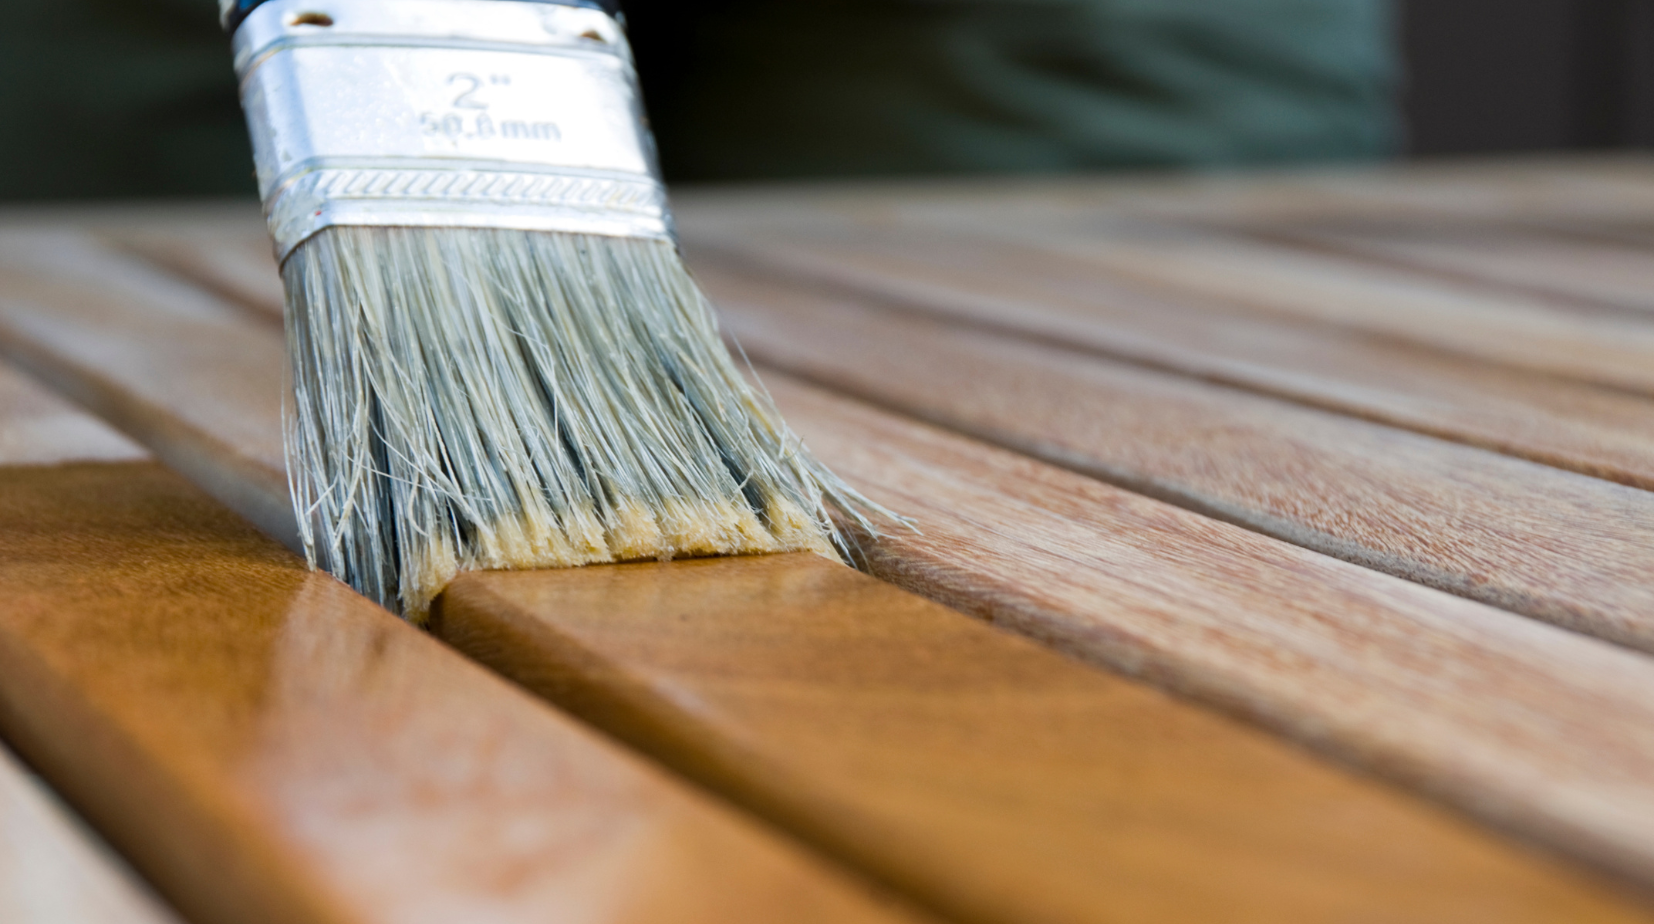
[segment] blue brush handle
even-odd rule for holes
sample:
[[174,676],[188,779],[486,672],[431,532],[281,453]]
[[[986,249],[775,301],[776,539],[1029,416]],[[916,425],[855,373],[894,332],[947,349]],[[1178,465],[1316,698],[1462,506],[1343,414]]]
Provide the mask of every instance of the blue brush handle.
[[[266,0],[230,0],[221,3],[221,18],[226,31],[233,32],[251,11]],[[584,7],[602,10],[612,16],[618,16],[620,9],[619,0],[524,0],[524,2],[556,3],[560,5]]]

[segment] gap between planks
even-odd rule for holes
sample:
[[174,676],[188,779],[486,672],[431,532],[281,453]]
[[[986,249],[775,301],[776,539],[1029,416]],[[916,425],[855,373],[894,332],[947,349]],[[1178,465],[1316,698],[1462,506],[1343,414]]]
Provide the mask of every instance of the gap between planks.
[[1335,557],[1650,652],[1654,646],[1654,494],[1445,441],[1075,352],[1018,341],[702,265],[698,275],[718,302],[731,332],[753,358],[824,386]]
[[[772,383],[789,418],[823,455],[861,485],[920,517],[923,536],[896,536],[880,548],[876,564],[885,575],[966,610],[1052,642],[1082,657],[1157,681],[1246,715],[1369,769],[1406,781],[1496,824],[1593,860],[1634,879],[1654,881],[1654,801],[1640,784],[1654,769],[1653,666],[1638,655],[1332,560],[1070,474],[899,420],[775,379]],[[130,289],[80,316],[80,323],[112,326],[134,340],[137,353],[165,363],[169,352],[144,315],[142,293]],[[280,364],[280,345],[272,333],[259,354],[242,357],[242,365]],[[9,339],[19,336],[30,309],[9,303],[3,313]],[[134,375],[107,362],[73,374]],[[166,361],[170,374],[188,379],[188,365]],[[74,338],[42,347],[74,354]],[[153,413],[201,413],[188,406]],[[74,304],[99,302],[83,291]]]
[[[73,461],[89,452],[83,432],[57,431],[58,465],[0,466],[0,731],[190,918],[203,924],[301,922],[356,924],[430,919],[507,922],[804,922],[841,924],[930,920],[520,692],[298,560],[174,475],[147,461]],[[6,377],[0,408],[42,405],[40,399],[11,400],[19,383]]]
[[1654,487],[1654,418],[1649,398],[1396,342],[1367,333],[1263,314],[1133,287],[1072,260],[1006,244],[952,239],[925,232],[789,241],[780,232],[767,240],[690,224],[684,233],[698,264],[707,262],[877,303],[891,310],[926,315],[1232,386],[1485,448],[1633,486]]

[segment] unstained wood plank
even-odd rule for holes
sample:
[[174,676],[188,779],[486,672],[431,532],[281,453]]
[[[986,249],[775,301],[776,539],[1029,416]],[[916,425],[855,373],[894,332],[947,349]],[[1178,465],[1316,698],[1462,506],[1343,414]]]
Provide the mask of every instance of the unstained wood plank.
[[39,779],[30,774],[6,748],[0,745],[0,920],[12,924],[178,924],[178,920],[129,869],[64,807]]
[[682,225],[696,267],[723,265],[872,299],[896,310],[933,316],[1073,347],[1363,417],[1636,486],[1654,487],[1654,405],[1645,397],[1399,342],[1371,333],[1277,316],[1131,285],[1062,256],[976,239],[955,239],[930,231],[810,232],[808,240],[701,229],[690,220]]
[[1074,653],[1235,711],[1365,767],[1415,785],[1492,822],[1580,853],[1646,882],[1654,877],[1654,667],[1648,656],[1327,557],[1018,455],[878,412],[771,375],[766,379],[788,419],[820,457],[881,501],[916,518],[920,534],[895,533],[873,547],[871,568],[887,579]]
[[1020,221],[985,213],[977,221],[935,226],[814,221],[809,213],[738,228],[696,228],[691,216],[682,223],[690,245],[715,246],[782,266],[828,268],[835,277],[887,286],[892,279],[973,291],[981,285],[1015,286],[1025,299],[1048,287],[1048,274],[1060,283],[1116,283],[1176,300],[1194,300],[1265,317],[1321,324],[1506,366],[1654,395],[1654,320],[1639,313],[1558,304],[1551,300],[1492,291],[1373,263],[1173,224],[1123,220],[1108,216],[1030,216]]
[[[1506,292],[1523,301],[1539,298],[1560,304],[1654,313],[1654,252],[1634,241],[1616,240],[1612,228],[1568,226],[1535,227],[1525,223],[1434,216],[1378,219],[1338,218],[1324,220],[1243,224],[1214,224],[1214,229],[1317,252],[1332,253],[1456,280],[1491,291]],[[1644,220],[1654,221],[1654,210]]]
[[721,305],[729,328],[753,358],[877,403],[1338,557],[1654,653],[1654,494],[1462,445],[1204,382],[908,315],[702,266],[701,278]]

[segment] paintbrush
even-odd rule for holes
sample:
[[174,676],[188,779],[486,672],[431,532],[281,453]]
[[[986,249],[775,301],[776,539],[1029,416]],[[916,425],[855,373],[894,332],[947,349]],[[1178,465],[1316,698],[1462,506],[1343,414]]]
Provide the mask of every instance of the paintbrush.
[[221,0],[254,149],[258,184],[284,279],[292,393],[287,413],[288,477],[310,563],[417,621],[456,572],[724,554],[845,549],[835,514],[867,532],[877,509],[813,459],[723,345],[711,308],[681,262],[620,15],[607,3],[519,0]]

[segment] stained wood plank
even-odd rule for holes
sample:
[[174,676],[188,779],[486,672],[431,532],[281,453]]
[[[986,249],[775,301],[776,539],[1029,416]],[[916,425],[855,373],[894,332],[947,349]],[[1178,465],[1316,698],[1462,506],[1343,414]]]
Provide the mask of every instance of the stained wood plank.
[[[613,568],[554,574],[468,576],[442,604],[438,626],[461,647],[677,766],[941,907],[969,920],[1085,920],[1100,898],[1175,920],[1295,920],[1383,905],[1419,919],[1633,913],[1564,874],[1484,841],[1410,801],[1336,772],[1212,716],[1070,664],[838,568],[825,570],[804,558],[805,567],[776,565],[768,590],[695,576],[714,568],[763,569],[780,560],[643,566],[621,582]],[[142,339],[143,302],[106,302],[99,325]],[[233,355],[239,367],[280,363],[279,345],[246,340]],[[678,616],[721,626],[706,636],[686,632]],[[169,373],[204,387],[211,376],[174,365]],[[1221,871],[1188,882],[1188,864]],[[820,605],[825,595],[839,602],[837,615]]]
[[1444,441],[1177,376],[911,316],[703,267],[699,276],[721,305],[729,328],[753,358],[877,403],[1354,562],[1654,653],[1654,494]]
[[178,478],[148,462],[24,466],[0,469],[0,701],[0,730],[190,917],[203,922],[478,920],[501,921],[914,921],[922,919],[517,691],[299,561]]
[[877,300],[891,309],[932,315],[1073,347],[1388,423],[1636,486],[1654,487],[1654,416],[1647,398],[1410,345],[1357,330],[1296,320],[1128,285],[1091,267],[1035,250],[926,232],[868,228],[853,234],[812,231],[807,241],[713,230],[709,234],[687,219],[682,228],[697,265],[721,264]]

